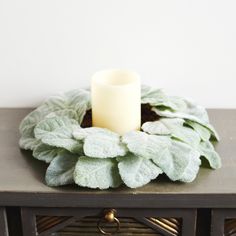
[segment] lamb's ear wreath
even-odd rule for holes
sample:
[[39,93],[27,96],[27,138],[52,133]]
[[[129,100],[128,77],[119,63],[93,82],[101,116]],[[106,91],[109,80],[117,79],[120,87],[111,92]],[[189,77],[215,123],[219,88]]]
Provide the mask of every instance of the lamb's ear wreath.
[[214,128],[210,124],[206,110],[193,102],[180,97],[167,96],[162,90],[144,86],[142,86],[142,131],[133,131],[121,136],[109,130],[95,127],[89,127],[91,122],[91,111],[90,90],[80,89],[67,92],[63,94],[51,97],[40,106],[24,118],[20,125],[20,131],[21,137],[19,143],[22,149],[31,150],[36,159],[49,163],[45,178],[46,182],[49,186],[57,186],[74,183],[83,187],[104,189],[117,187],[123,184],[131,188],[136,188],[144,185],[157,178],[160,174],[164,173],[173,181],[191,182],[196,178],[201,162],[200,156],[207,159],[210,167],[216,169],[221,167],[221,159],[214,149],[212,142],[218,141],[219,137]]

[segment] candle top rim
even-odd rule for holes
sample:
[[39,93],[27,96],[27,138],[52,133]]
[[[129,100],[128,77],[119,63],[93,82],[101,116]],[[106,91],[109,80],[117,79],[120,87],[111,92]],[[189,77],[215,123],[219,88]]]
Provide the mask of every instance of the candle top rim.
[[132,85],[136,83],[140,83],[140,77],[138,73],[134,71],[125,69],[105,69],[107,70],[102,70],[95,73],[92,77],[92,82],[108,86],[117,87],[121,87],[128,86]]

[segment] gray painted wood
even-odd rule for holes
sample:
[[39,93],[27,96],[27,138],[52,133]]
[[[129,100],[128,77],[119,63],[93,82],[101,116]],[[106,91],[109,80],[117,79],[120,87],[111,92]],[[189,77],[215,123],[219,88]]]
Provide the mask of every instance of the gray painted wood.
[[[228,236],[232,236],[236,234],[236,209],[212,209],[212,214],[211,219],[212,217],[211,228],[211,236],[221,236],[223,235]],[[233,224],[231,221],[230,225],[225,221],[227,220],[233,220]]]
[[211,236],[223,236],[224,234],[224,214],[220,211],[216,209],[217,210],[213,210],[212,213],[211,231]]
[[7,220],[8,230],[8,234],[11,236],[23,236],[22,233],[22,228],[21,219],[20,208],[18,207],[7,207],[6,210]]
[[0,208],[0,235],[3,236],[9,236],[7,222],[7,220],[5,208],[1,207]]
[[[188,236],[194,236],[196,228],[196,209],[154,209],[156,208],[148,209],[132,209],[116,208],[116,217],[120,220],[125,217],[131,218],[135,221],[139,222],[145,225],[149,228],[154,230],[155,234],[156,235],[171,236],[175,235]],[[104,209],[94,208],[22,208],[22,220],[24,236],[37,236],[35,235],[43,236],[50,235],[50,233],[56,232],[61,229],[64,228],[77,220],[81,220],[87,216],[97,217],[96,223],[102,218],[104,217]],[[69,219],[61,223],[54,225],[48,229],[38,234],[36,228],[36,216],[69,216]],[[165,227],[161,227],[150,220],[151,217],[157,218],[159,217],[170,218],[174,218],[181,219],[181,222],[176,231],[176,233],[172,233],[169,231],[167,231]],[[135,232],[139,235],[148,235],[146,234],[142,234],[142,229],[138,228]],[[131,234],[126,234],[126,230],[121,227],[122,235],[129,235]],[[88,233],[95,230],[88,227]],[[150,230],[149,233],[154,231]]]
[[201,168],[196,180],[192,183],[186,184],[177,182],[173,183],[164,176],[141,188],[135,189],[129,189],[124,186],[114,190],[99,191],[82,188],[74,185],[56,188],[52,188],[45,185],[44,176],[47,165],[44,163],[33,158],[30,152],[20,150],[18,146],[19,135],[18,128],[20,122],[31,109],[0,109],[0,201],[0,205],[5,206],[68,207],[101,207],[148,208],[148,207],[171,208],[236,208],[236,188],[235,184],[236,176],[236,110],[209,110],[210,118],[211,122],[218,131],[222,141],[216,147],[222,158],[223,166],[220,170],[212,170],[208,168]]

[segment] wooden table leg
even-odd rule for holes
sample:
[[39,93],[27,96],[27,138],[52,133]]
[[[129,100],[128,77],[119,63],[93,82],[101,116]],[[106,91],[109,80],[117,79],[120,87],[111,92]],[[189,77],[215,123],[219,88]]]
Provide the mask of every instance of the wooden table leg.
[[1,207],[0,208],[0,235],[3,236],[9,236],[8,232],[7,221],[6,213],[5,208]]

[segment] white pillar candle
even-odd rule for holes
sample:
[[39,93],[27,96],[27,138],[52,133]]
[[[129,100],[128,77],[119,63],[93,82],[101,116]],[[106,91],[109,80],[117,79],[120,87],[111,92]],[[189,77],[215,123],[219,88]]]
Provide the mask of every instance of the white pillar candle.
[[134,130],[139,130],[141,125],[141,91],[140,78],[138,74],[134,72],[126,70],[104,70],[98,72],[93,75],[91,84],[92,106],[92,122],[93,126],[98,127],[106,128],[111,130],[122,135],[127,132]]

